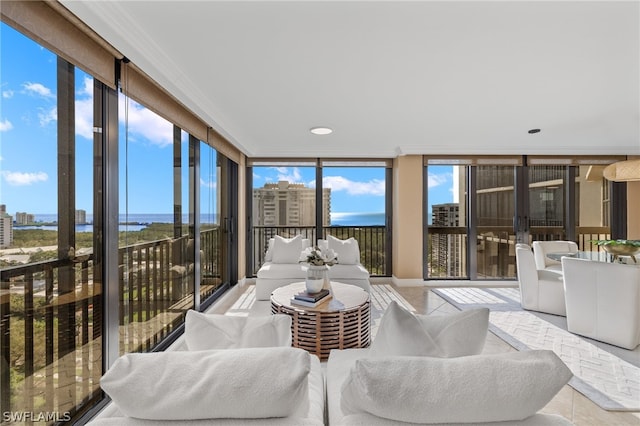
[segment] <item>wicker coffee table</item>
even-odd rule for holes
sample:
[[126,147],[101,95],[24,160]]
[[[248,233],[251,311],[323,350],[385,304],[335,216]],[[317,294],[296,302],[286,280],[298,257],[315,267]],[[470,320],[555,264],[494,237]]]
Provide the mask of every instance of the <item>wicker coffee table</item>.
[[298,282],[274,290],[271,296],[271,310],[273,314],[286,314],[292,316],[292,346],[304,349],[316,355],[322,360],[326,360],[329,356],[331,349],[364,348],[370,345],[370,295],[360,287],[332,281],[333,298],[315,307],[305,307],[292,304],[291,299],[294,295],[304,290],[305,282]]

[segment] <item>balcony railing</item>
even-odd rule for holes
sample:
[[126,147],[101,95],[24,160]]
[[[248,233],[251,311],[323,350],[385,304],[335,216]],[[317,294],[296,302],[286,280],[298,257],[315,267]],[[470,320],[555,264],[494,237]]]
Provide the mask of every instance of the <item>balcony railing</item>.
[[[386,276],[388,272],[386,267],[387,251],[387,230],[385,226],[372,226],[331,226],[323,227],[322,239],[330,235],[340,239],[355,238],[358,242],[362,264],[372,276]],[[252,271],[254,277],[262,265],[268,246],[269,239],[277,235],[287,238],[300,234],[304,238],[309,239],[314,246],[317,241],[316,228],[312,226],[299,227],[279,226],[253,226],[253,260]]]
[[[464,279],[468,278],[467,253],[467,232],[465,227],[443,227],[429,226],[428,230],[427,267],[427,278]],[[511,227],[477,227],[476,262],[477,276],[483,278],[516,278],[515,255],[516,238]],[[592,244],[590,240],[605,239],[610,238],[609,227],[577,227],[577,242],[580,251],[602,251],[601,247]],[[565,240],[565,234],[562,227],[530,227],[530,243],[534,241]]]
[[[5,268],[0,271],[0,344],[1,376],[0,413],[58,413],[61,418],[67,413],[72,416],[100,396],[99,380],[102,374],[103,286],[99,279],[101,275],[92,253],[73,260],[52,260]],[[194,274],[193,249],[187,237],[141,243],[119,248],[120,335],[119,353],[147,351],[155,346],[182,321],[186,310],[193,307]],[[218,266],[220,262],[220,235],[217,227],[201,232],[201,301],[211,295],[221,284]]]

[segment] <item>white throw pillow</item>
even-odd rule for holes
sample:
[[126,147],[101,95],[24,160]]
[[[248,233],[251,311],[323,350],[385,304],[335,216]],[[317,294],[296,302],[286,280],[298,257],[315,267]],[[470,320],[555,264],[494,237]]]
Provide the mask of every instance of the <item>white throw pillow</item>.
[[330,235],[327,238],[328,244],[328,248],[334,250],[337,255],[338,263],[343,264],[358,264],[360,261],[360,253],[358,243],[353,237],[346,240],[342,240]]
[[453,358],[409,357],[367,358],[358,359],[342,387],[341,408],[345,415],[366,412],[376,416],[399,421],[424,424],[435,423],[470,423],[495,422],[525,419],[544,407],[572,377],[571,371],[552,351],[538,350]]
[[274,238],[270,238],[268,242],[268,246],[267,250],[265,254],[264,261],[267,262],[272,262],[273,252],[273,248],[275,239]]
[[485,308],[473,309],[452,314],[433,316],[415,315],[403,308],[393,300],[384,312],[379,328],[369,350],[369,357],[401,356],[458,357],[479,354],[483,349],[488,328],[489,310]]
[[131,353],[118,358],[100,381],[101,386],[124,415],[143,419],[162,420],[181,420],[219,418],[258,418],[285,417],[291,415],[299,404],[308,403],[308,376],[310,369],[310,356],[305,350],[290,348],[260,348],[211,351],[176,351],[149,353]]
[[272,255],[272,262],[279,264],[296,264],[299,262],[299,258],[303,248],[302,245],[302,235],[297,235],[294,237],[289,239],[278,236],[274,236],[274,243]]
[[258,317],[243,317],[200,313],[190,309],[185,316],[185,343],[189,350],[233,349],[238,348],[291,346],[291,328],[292,320],[290,316],[281,314]]
[[[270,238],[268,242],[268,247],[266,252],[265,255],[264,261],[267,262],[272,262],[273,258],[273,249],[275,241],[275,238]],[[302,239],[302,249],[304,249],[308,247],[310,247],[310,240],[308,239]]]

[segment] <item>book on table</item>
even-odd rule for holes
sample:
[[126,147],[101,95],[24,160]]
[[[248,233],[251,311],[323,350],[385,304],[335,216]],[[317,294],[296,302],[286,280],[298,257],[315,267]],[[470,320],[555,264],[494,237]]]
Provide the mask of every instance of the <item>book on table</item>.
[[315,307],[323,303],[330,298],[330,293],[328,290],[324,289],[319,292],[310,294],[305,292],[298,293],[291,298],[291,303],[297,305],[308,307]]
[[302,301],[310,302],[314,303],[324,298],[329,295],[329,289],[323,289],[316,293],[310,293],[306,291],[303,291],[294,295],[294,299]]

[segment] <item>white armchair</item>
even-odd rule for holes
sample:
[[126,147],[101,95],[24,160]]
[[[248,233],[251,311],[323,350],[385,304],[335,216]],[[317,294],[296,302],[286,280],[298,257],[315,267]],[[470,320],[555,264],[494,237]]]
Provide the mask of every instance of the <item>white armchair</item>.
[[566,315],[565,300],[563,285],[562,276],[552,271],[544,270],[537,270],[534,259],[534,255],[531,250],[521,247],[516,247],[516,257],[517,273],[521,296],[521,305],[524,309],[564,316]]
[[546,257],[548,253],[578,253],[578,247],[576,243],[572,241],[556,240],[558,241],[536,241],[532,243],[532,247],[535,260],[536,268],[540,270],[548,270],[562,272],[561,262]]
[[600,341],[632,350],[640,344],[640,267],[615,263],[610,263],[564,257],[562,261],[566,303],[567,329],[571,332]]

